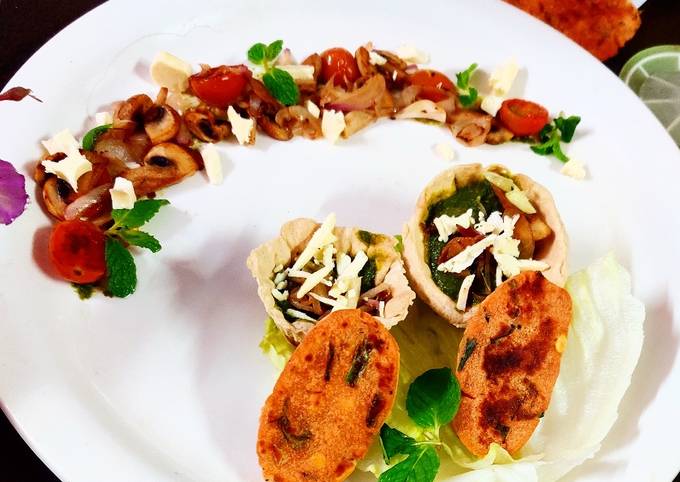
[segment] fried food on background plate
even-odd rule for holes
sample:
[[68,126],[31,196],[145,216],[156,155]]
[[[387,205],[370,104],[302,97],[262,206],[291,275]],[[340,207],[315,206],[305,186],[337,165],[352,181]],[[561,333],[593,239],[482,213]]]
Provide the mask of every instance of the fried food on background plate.
[[640,25],[640,15],[636,7],[628,0],[504,0],[507,2],[529,13],[560,31],[585,48],[600,60],[605,60],[615,55],[622,46],[633,37]]
[[345,480],[364,456],[391,410],[395,399],[399,370],[399,348],[394,338],[376,318],[360,310],[341,310],[329,314],[313,327],[294,352],[279,378],[262,411],[257,446],[257,451],[265,480],[279,482],[309,481],[328,482]]
[[561,355],[565,347],[572,316],[572,303],[569,292],[547,280],[540,272],[527,271],[509,279],[484,300],[468,322],[458,353],[456,371],[462,392],[461,405],[451,425],[461,441],[475,456],[484,457],[494,441],[513,455],[528,441],[548,406],[560,368]]

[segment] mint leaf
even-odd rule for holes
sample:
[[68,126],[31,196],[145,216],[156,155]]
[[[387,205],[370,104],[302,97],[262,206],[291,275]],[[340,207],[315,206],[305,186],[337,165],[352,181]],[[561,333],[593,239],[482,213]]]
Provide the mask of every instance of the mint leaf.
[[470,107],[478,100],[478,91],[469,85],[470,79],[473,73],[477,68],[479,64],[473,63],[465,70],[456,74],[456,83],[459,93],[459,100],[464,107]]
[[128,243],[132,245],[148,249],[152,252],[155,253],[161,250],[161,244],[155,237],[145,232],[136,230],[126,230],[118,233],[118,235]]
[[406,405],[407,411],[411,419],[422,428],[431,429],[438,433],[440,427],[450,422],[456,413],[460,403],[461,392],[458,382],[448,367],[430,369],[415,379],[410,386],[407,394]]
[[422,446],[417,450],[410,454],[408,458],[397,464],[380,475],[379,482],[432,482],[437,474],[440,464],[439,458],[433,447],[429,446]]
[[383,451],[383,456],[386,462],[389,464],[392,457],[398,454],[409,454],[416,450],[416,441],[412,438],[406,435],[400,431],[385,424],[381,427],[380,434],[380,438]]
[[464,352],[459,362],[457,369],[458,371],[462,371],[469,358],[473,353],[476,347],[477,341],[473,338],[469,338],[466,342]]
[[117,240],[107,236],[105,247],[105,254],[107,269],[108,293],[115,297],[119,297],[123,298],[131,294],[135,291],[137,282],[136,271],[134,260],[126,248]]
[[82,146],[84,150],[89,151],[93,150],[97,140],[99,136],[109,130],[112,126],[112,124],[104,124],[96,127],[87,132],[83,138],[82,142]]
[[108,230],[112,231],[119,227],[130,229],[138,228],[147,222],[159,211],[161,207],[169,204],[169,201],[162,199],[146,199],[137,201],[132,209],[116,209],[112,210],[111,215],[114,222],[114,226]]
[[287,106],[293,105],[298,103],[300,95],[297,85],[291,75],[287,72],[277,68],[273,68],[273,69],[265,73],[263,77],[263,81],[268,91],[278,100],[283,104]]
[[561,116],[553,120],[557,129],[559,129],[561,136],[561,140],[568,143],[572,140],[577,126],[581,119],[579,116],[571,116],[565,119]]
[[478,65],[477,63],[473,63],[465,70],[456,74],[457,86],[459,89],[466,90],[469,88],[469,82],[473,72],[477,69]]
[[268,45],[266,48],[266,59],[271,62],[275,60],[278,56],[282,50],[283,46],[283,40],[276,40]]
[[262,43],[257,43],[250,47],[247,53],[248,59],[252,64],[259,65],[264,62],[266,56],[267,46]]

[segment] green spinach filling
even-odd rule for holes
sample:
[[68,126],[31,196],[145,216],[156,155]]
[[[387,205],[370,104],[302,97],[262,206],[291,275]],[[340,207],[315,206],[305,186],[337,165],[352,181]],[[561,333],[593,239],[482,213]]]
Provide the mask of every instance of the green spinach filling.
[[[458,296],[462,282],[467,273],[447,273],[438,270],[438,260],[444,247],[448,241],[440,242],[436,228],[433,223],[434,219],[443,215],[458,216],[472,208],[474,218],[478,219],[481,211],[486,217],[494,211],[503,211],[502,205],[496,196],[490,183],[486,180],[482,180],[457,189],[451,196],[441,200],[431,206],[427,218],[425,231],[427,247],[427,258],[433,281],[445,294],[455,300]],[[480,302],[490,293],[493,288],[495,272],[495,261],[485,253],[472,265],[476,276],[470,291],[470,300],[474,303]]]

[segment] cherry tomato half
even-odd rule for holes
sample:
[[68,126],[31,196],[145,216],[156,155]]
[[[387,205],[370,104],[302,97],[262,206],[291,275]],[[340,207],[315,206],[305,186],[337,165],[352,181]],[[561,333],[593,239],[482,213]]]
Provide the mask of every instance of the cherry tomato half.
[[409,77],[411,85],[416,85],[422,87],[418,97],[428,99],[434,102],[438,102],[445,99],[455,90],[453,82],[446,76],[438,71],[430,70],[418,70]]
[[234,103],[243,92],[247,84],[251,74],[248,68],[243,65],[237,65],[235,66],[220,66],[206,70],[198,74],[192,75],[189,79],[190,87],[196,95],[207,104],[218,107],[225,107]]
[[77,220],[59,222],[54,228],[51,234],[48,247],[51,261],[61,276],[66,280],[77,283],[92,283],[103,277],[106,272],[105,253],[105,236],[97,226],[90,222]]
[[321,54],[322,65],[320,75],[322,82],[327,82],[334,77],[334,85],[346,88],[359,78],[360,74],[355,58],[350,52],[343,48],[332,48],[325,51]]
[[538,134],[541,130],[549,121],[549,115],[547,110],[539,104],[521,99],[510,99],[504,101],[498,113],[498,117],[501,123],[517,136],[529,136]]

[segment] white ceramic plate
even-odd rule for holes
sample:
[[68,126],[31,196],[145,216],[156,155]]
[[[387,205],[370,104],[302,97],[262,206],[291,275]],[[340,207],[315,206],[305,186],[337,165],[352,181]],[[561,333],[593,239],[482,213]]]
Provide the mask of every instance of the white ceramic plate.
[[[173,202],[149,226],[165,246],[159,254],[136,254],[140,282],[136,294],[123,300],[100,296],[81,302],[68,284],[54,278],[46,261],[46,238],[51,222],[35,200],[14,224],[0,229],[0,391],[3,407],[29,444],[58,476],[67,481],[260,480],[254,448],[259,410],[276,377],[257,347],[265,316],[244,261],[251,248],[276,235],[281,222],[299,215],[320,218],[334,210],[340,223],[391,233],[398,233],[424,183],[450,165],[433,154],[434,143],[455,141],[444,130],[417,123],[385,121],[336,146],[301,139],[279,144],[260,135],[256,147],[223,146],[227,175],[223,186],[213,187],[200,174],[164,194]],[[680,427],[680,367],[677,358],[680,305],[677,280],[678,215],[675,206],[680,163],[678,150],[650,112],[610,71],[566,38],[507,5],[494,2],[430,1],[424,9],[411,2],[378,3],[353,0],[313,6],[297,2],[240,1],[228,6],[222,2],[111,2],[99,7],[61,32],[37,53],[9,83],[32,88],[44,101],[0,104],[0,124],[5,132],[0,154],[28,175],[41,152],[38,141],[66,127],[81,133],[89,126],[83,120],[109,103],[138,92],[156,93],[147,76],[147,65],[159,49],[168,50],[192,62],[241,63],[251,43],[282,38],[298,57],[334,45],[354,47],[369,40],[386,49],[410,42],[431,53],[433,66],[451,74],[476,61],[486,72],[512,55],[524,66],[515,93],[584,119],[569,152],[589,164],[590,178],[580,183],[560,175],[558,161],[533,155],[524,144],[470,149],[456,146],[459,161],[503,162],[515,170],[527,172],[552,190],[571,236],[571,267],[577,270],[612,249],[632,272],[636,294],[647,304],[646,338],[640,363],[616,424],[599,454],[570,475],[573,480],[670,481],[680,468],[676,442]]]

